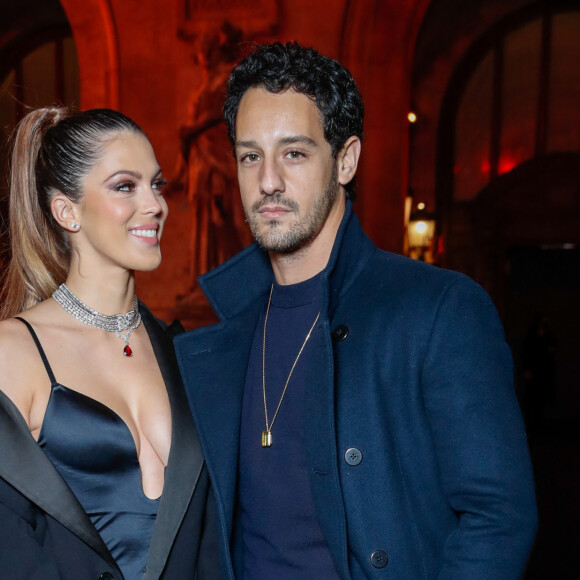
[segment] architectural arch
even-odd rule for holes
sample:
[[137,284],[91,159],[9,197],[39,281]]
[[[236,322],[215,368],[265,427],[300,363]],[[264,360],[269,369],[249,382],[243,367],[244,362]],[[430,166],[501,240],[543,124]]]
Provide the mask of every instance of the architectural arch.
[[[549,6],[538,2],[515,11],[495,24],[468,49],[452,75],[441,108],[438,126],[436,199],[438,219],[445,244],[443,265],[466,272],[485,285],[499,301],[501,292],[496,295],[491,288],[499,284],[499,270],[494,273],[487,263],[490,251],[482,251],[479,232],[483,206],[496,215],[495,220],[501,220],[508,202],[481,205],[481,199],[488,199],[490,191],[501,192],[514,198],[519,187],[524,185],[528,195],[527,204],[520,198],[521,211],[509,213],[509,221],[521,227],[543,232],[546,239],[550,237],[546,228],[538,230],[524,210],[535,201],[533,196],[542,196],[558,178],[558,171],[552,171],[554,158],[567,160],[566,151],[578,155],[577,143],[556,144],[548,147],[548,141],[562,131],[561,117],[569,115],[565,109],[557,111],[549,104],[560,92],[572,90],[567,84],[557,83],[549,72],[555,62],[551,56],[556,40],[556,30],[552,22],[558,14],[577,14],[574,21],[578,27],[580,12],[567,2],[557,2]],[[506,109],[507,93],[504,84],[512,78],[503,71],[508,66],[506,38],[513,39],[517,32],[534,51],[536,62],[530,57],[526,67],[518,69],[531,81],[518,83],[517,108]],[[477,134],[480,124],[486,132],[475,141],[474,157],[479,164],[472,163],[466,173],[462,156],[467,147],[457,143],[459,133]],[[553,197],[547,196],[542,203],[544,220],[554,231],[559,230],[556,219],[548,220]],[[526,179],[530,175],[541,175],[543,171],[550,177],[542,190],[532,187],[540,177]],[[578,224],[577,200],[571,198],[567,213]],[[570,183],[574,183],[575,175],[565,163],[559,170],[570,176]],[[476,181],[467,188],[459,186],[465,181],[464,173]],[[460,111],[469,110],[473,109],[471,122],[460,116]],[[474,85],[476,100],[472,105],[469,95]],[[486,75],[481,76],[485,84],[476,77],[485,66]],[[579,243],[577,238],[568,232],[569,241]],[[502,183],[511,183],[511,190],[504,188]],[[577,41],[575,58],[580,59]],[[564,43],[568,52],[575,46]],[[514,174],[507,180],[501,178],[510,173]],[[481,106],[480,100],[488,104],[487,109]],[[519,115],[517,123],[512,120],[515,114]],[[514,138],[509,131],[519,131]],[[501,244],[497,240],[495,254]]]
[[100,107],[119,108],[120,95],[119,86],[119,60],[118,39],[112,7],[109,0],[60,0],[69,21],[75,41],[79,60],[80,78],[81,108],[85,109]]
[[404,235],[404,205],[408,187],[409,148],[407,115],[410,105],[413,54],[418,31],[431,0],[403,3],[393,0],[351,0],[346,3],[343,20],[340,59],[353,73],[365,100],[365,134],[364,153],[361,159],[359,188],[362,194],[357,201],[357,212],[361,217],[367,231],[379,247],[402,252]]

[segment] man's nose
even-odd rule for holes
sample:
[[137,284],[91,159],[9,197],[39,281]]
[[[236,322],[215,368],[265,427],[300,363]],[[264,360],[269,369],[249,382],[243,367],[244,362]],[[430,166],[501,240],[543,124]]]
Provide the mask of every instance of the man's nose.
[[260,169],[259,182],[260,193],[264,195],[272,195],[284,192],[285,188],[285,184],[282,172],[282,169],[274,159],[264,160],[264,161]]

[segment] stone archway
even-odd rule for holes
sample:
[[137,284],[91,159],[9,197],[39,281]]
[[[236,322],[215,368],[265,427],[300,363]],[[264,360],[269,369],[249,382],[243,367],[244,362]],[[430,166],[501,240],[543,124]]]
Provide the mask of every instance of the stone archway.
[[358,187],[361,193],[356,207],[367,232],[379,247],[395,251],[403,250],[404,228],[404,203],[408,188],[409,138],[407,115],[410,105],[412,63],[416,39],[423,19],[431,0],[404,2],[393,0],[363,0],[355,2],[347,2],[343,20],[341,60],[353,74],[365,99],[365,141],[359,170],[360,180]]
[[119,57],[117,33],[111,5],[109,0],[60,0],[69,21],[75,41],[78,55],[80,78],[81,108],[85,109],[101,107],[107,107],[117,109],[119,105]]

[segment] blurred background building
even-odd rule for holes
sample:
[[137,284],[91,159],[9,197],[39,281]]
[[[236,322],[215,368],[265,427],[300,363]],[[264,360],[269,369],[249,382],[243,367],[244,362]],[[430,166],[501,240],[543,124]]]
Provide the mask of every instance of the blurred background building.
[[[78,108],[113,107],[133,117],[149,134],[170,185],[166,193],[171,215],[163,239],[163,264],[157,271],[138,275],[138,293],[162,319],[181,318],[190,329],[213,319],[196,283],[197,276],[223,261],[250,242],[238,197],[235,167],[220,115],[224,84],[231,66],[257,42],[297,40],[341,61],[351,70],[363,94],[366,110],[365,137],[355,207],[364,227],[379,247],[466,273],[486,288],[498,308],[514,355],[516,386],[528,426],[540,503],[541,528],[526,578],[573,578],[580,511],[580,368],[580,1],[517,0],[89,0],[0,0],[0,169],[6,170],[10,132],[28,108],[61,102]],[[5,177],[1,183],[0,215],[5,224],[7,191]]]

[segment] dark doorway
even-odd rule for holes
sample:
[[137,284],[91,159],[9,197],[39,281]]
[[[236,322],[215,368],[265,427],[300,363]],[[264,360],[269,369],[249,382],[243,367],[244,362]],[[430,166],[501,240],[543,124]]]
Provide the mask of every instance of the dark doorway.
[[509,248],[505,327],[508,339],[513,349],[518,393],[524,412],[535,476],[539,515],[539,530],[536,544],[529,563],[526,579],[563,578],[575,577],[577,547],[580,543],[580,533],[577,524],[580,519],[580,403],[580,334],[578,330],[580,319],[580,248],[574,245],[513,247]]
[[[526,360],[526,336],[528,340],[528,354],[533,351],[534,337],[541,338],[553,363],[551,370],[546,369],[538,372],[554,375],[544,378],[549,382],[545,396],[545,418],[580,418],[580,334],[577,329],[580,318],[580,249],[573,245],[537,247],[513,247],[509,249],[509,268],[507,291],[505,325],[507,337],[514,350],[518,391],[524,404],[526,400],[525,385],[526,381],[525,370],[541,361]],[[544,356],[540,349],[536,349],[536,359]]]

